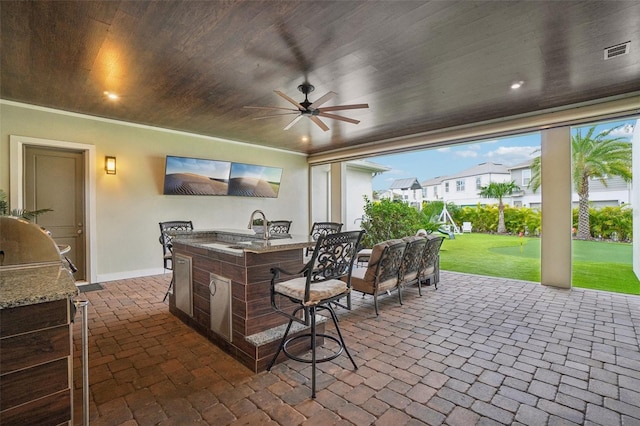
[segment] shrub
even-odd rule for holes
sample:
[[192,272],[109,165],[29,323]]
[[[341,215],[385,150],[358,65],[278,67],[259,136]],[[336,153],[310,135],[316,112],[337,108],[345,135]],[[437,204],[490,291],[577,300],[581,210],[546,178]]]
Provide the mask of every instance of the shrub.
[[[607,239],[612,239],[622,241],[632,241],[632,208],[626,204],[622,206],[607,206],[599,209],[593,208],[589,208],[590,222],[590,232],[592,237]],[[573,221],[575,227],[578,222],[578,208],[573,209]]]
[[390,239],[399,238],[415,234],[419,229],[433,230],[437,228],[436,224],[430,222],[428,217],[423,213],[403,202],[384,199],[372,202],[365,196],[364,218],[361,226],[366,232],[363,241],[363,247],[371,247],[377,243]]
[[[474,207],[467,206],[457,211],[454,219],[457,223],[468,222],[472,223],[474,231],[488,233],[497,231],[499,211],[497,205],[478,205]],[[524,207],[512,207],[507,205],[504,210],[505,224],[507,232],[513,234],[517,234],[521,232],[532,235],[539,235],[541,224],[541,216],[539,211]]]

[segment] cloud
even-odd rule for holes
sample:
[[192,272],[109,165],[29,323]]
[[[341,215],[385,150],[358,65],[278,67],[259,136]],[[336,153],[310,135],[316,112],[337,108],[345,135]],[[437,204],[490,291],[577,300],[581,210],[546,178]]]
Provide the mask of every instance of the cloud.
[[628,137],[628,138],[632,137],[634,129],[633,125],[629,123],[612,131],[610,134],[611,137]]
[[479,156],[479,153],[482,149],[485,142],[477,143],[469,144],[457,149],[452,152],[453,157],[462,158],[475,158]]
[[[406,175],[408,172],[402,169],[396,168],[391,167],[391,166],[386,166],[391,168],[392,169],[387,172],[384,173],[385,177],[387,175]],[[392,179],[387,179],[390,180],[394,180],[394,178],[390,178]]]
[[487,152],[484,156],[493,162],[503,164],[509,166],[524,162],[533,158],[539,155],[539,152],[534,152],[540,148],[539,146],[523,146],[511,147],[501,146],[494,150]]
[[449,152],[451,149],[451,147],[443,147],[441,148],[437,148],[436,151],[439,152]]
[[467,150],[463,150],[454,152],[453,154],[455,157],[464,158],[473,158],[478,157],[479,154],[478,154],[477,150],[469,149]]

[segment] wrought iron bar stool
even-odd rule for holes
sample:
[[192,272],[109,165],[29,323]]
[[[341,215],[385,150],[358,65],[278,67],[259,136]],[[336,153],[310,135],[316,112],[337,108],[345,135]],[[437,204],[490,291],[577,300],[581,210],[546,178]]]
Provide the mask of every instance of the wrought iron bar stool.
[[[160,232],[159,241],[163,249],[163,255],[164,269],[173,270],[172,236],[171,231],[188,231],[193,230],[193,226],[192,221],[168,221],[168,222],[159,222]],[[171,281],[163,299],[163,303],[165,301],[173,286],[174,282],[174,278],[173,275]]]
[[[286,330],[276,353],[268,366],[267,371],[271,370],[281,351],[290,358],[300,362],[310,363],[312,367],[311,387],[313,399],[316,395],[316,364],[333,360],[345,351],[356,370],[358,366],[346,347],[333,306],[336,305],[351,310],[350,287],[351,272],[357,251],[364,231],[351,231],[349,232],[328,234],[319,236],[310,260],[298,273],[291,273],[277,267],[272,267],[271,292],[271,304],[275,310],[289,318]],[[330,315],[336,330],[338,337],[316,332],[316,315],[317,311],[327,311]],[[336,352],[318,360],[316,352],[318,337],[330,340],[338,344]],[[289,345],[301,339],[310,339],[311,358],[298,356],[289,351]],[[289,337],[289,332],[294,321],[309,327],[309,333]],[[285,281],[279,281],[280,275],[298,276]],[[339,303],[341,298],[346,298],[346,305]]]

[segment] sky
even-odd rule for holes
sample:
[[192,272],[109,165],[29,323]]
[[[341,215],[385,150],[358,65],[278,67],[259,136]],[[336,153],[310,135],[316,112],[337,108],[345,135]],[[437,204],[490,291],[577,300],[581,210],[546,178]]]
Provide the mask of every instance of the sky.
[[[537,151],[540,147],[540,132],[469,143],[449,147],[435,148],[399,154],[371,157],[366,160],[391,168],[391,170],[374,177],[372,183],[374,191],[387,190],[394,180],[415,177],[420,182],[441,176],[451,175],[484,162],[491,162],[511,166],[524,162],[538,155]],[[630,138],[636,119],[604,123],[597,126],[596,131],[600,131],[618,126],[609,136]],[[579,128],[583,131],[590,126]]]

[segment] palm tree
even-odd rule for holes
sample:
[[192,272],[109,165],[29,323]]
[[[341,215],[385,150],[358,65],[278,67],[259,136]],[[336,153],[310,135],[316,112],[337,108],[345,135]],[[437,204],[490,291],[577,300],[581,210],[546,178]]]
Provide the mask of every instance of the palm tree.
[[[596,125],[588,129],[584,137],[580,128],[572,138],[572,177],[574,188],[579,198],[577,239],[586,240],[591,239],[589,211],[589,183],[591,179],[598,179],[606,188],[607,184],[606,178],[613,176],[620,176],[626,183],[632,180],[632,145],[624,137],[608,138],[610,133],[619,128],[619,126],[596,133]],[[532,175],[530,186],[534,192],[541,186],[541,159],[537,156],[532,163]]]
[[499,215],[497,233],[506,233],[506,228],[504,218],[504,210],[503,197],[511,195],[516,191],[520,191],[520,187],[514,181],[508,182],[490,182],[488,186],[483,186],[480,191],[479,195],[486,198],[495,198],[499,201],[498,205]]

